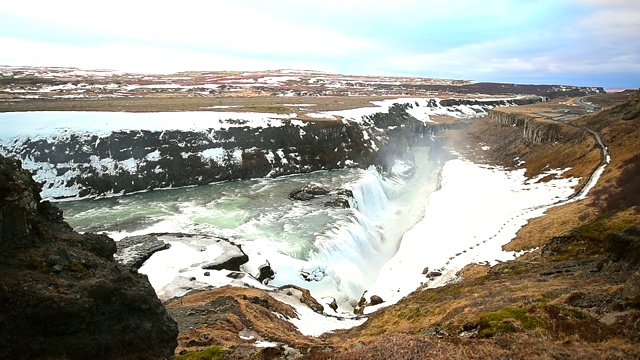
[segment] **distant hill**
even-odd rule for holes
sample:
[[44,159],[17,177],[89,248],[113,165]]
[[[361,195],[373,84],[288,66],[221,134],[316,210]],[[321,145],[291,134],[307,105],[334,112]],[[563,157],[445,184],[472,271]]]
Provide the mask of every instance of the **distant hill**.
[[441,79],[412,77],[346,75],[304,70],[281,70],[240,72],[218,71],[194,71],[171,74],[139,74],[105,70],[82,70],[77,68],[0,66],[0,99],[30,99],[39,98],[76,99],[122,97],[139,97],[166,94],[177,96],[349,96],[437,96],[442,93],[464,95],[475,94],[498,95],[536,95],[550,98],[605,93],[602,87],[583,87],[563,85],[528,85],[497,83],[480,83],[469,80]]

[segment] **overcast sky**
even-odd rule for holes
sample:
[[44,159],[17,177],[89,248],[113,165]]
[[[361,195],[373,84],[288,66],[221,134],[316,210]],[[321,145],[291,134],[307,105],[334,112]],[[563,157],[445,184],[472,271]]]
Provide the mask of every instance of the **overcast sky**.
[[304,0],[166,1],[114,0],[97,2],[56,0],[34,1],[4,1],[0,6],[0,65],[74,66],[86,69],[101,68],[142,72],[172,72],[188,70],[230,70],[309,69],[360,75],[401,75],[524,83],[546,83],[627,88],[640,88],[640,0],[395,0],[391,1],[359,0]]

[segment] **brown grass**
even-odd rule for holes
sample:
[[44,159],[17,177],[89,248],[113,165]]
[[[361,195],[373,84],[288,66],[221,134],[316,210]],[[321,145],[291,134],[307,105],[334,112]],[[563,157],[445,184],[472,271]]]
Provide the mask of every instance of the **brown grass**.
[[297,316],[295,310],[290,306],[277,301],[262,290],[231,287],[225,287],[212,290],[193,293],[167,303],[166,307],[170,315],[178,322],[180,333],[176,353],[183,351],[200,351],[215,345],[227,348],[238,344],[251,345],[256,339],[244,340],[239,337],[239,333],[244,329],[252,330],[260,337],[266,340],[280,342],[299,347],[308,347],[318,343],[317,339],[304,336],[298,332],[295,326],[280,317],[293,318]]
[[[586,200],[551,209],[546,216],[533,220],[519,232],[516,240],[509,245],[508,249],[541,248],[514,261],[505,262],[493,267],[484,274],[475,267],[468,267],[461,272],[463,282],[435,289],[417,290],[395,305],[375,312],[361,327],[325,335],[323,339],[338,346],[339,352],[322,352],[310,355],[308,359],[454,359],[465,358],[488,359],[575,359],[600,358],[623,359],[640,357],[640,311],[632,308],[623,308],[619,301],[625,282],[634,270],[621,270],[615,266],[608,268],[603,246],[610,234],[640,223],[640,208],[622,205],[604,213],[597,197],[591,196]],[[449,140],[479,158],[486,154],[466,147],[479,140],[492,147],[491,152],[507,151],[506,159],[514,155],[529,156],[530,173],[534,173],[548,163],[552,167],[573,166],[578,174],[585,174],[600,157],[593,150],[593,145],[571,140],[558,146],[535,146],[518,141],[521,132],[484,123],[471,130],[472,140],[452,136]],[[580,119],[581,123],[599,130],[612,151],[612,161],[595,190],[625,194],[634,190],[636,156],[640,152],[638,126],[624,123],[610,111]],[[497,153],[495,159],[505,154]]]
[[[139,112],[170,111],[217,111],[276,112],[281,113],[300,112],[300,107],[285,105],[288,104],[315,104],[315,106],[302,108],[313,112],[322,111],[341,110],[372,106],[370,102],[388,98],[377,96],[345,97],[285,97],[263,96],[238,96],[228,97],[212,96],[190,97],[173,94],[154,94],[149,96],[125,98],[83,99],[46,99],[12,100],[0,101],[0,112],[15,111],[116,111]],[[212,109],[213,106],[240,106],[233,108]]]

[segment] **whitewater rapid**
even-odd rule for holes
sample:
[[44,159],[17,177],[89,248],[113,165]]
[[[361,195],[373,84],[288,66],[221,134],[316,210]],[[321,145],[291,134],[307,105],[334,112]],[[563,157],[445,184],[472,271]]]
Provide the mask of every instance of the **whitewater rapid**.
[[[268,262],[277,274],[269,285],[278,286],[293,284],[309,289],[314,297],[330,302],[335,299],[342,310],[349,311],[355,306],[367,286],[378,278],[379,270],[397,251],[402,235],[420,220],[424,211],[424,203],[415,199],[426,199],[436,188],[436,178],[441,165],[428,159],[429,148],[417,148],[414,176],[405,176],[412,165],[400,161],[389,176],[383,176],[374,168],[321,171],[272,179],[258,179],[227,182],[188,188],[160,190],[109,198],[60,202],[67,221],[78,231],[103,232],[118,240],[127,236],[151,233],[188,233],[221,236],[241,245],[250,260],[243,268],[247,273],[256,274],[259,267]],[[181,295],[198,284],[221,286],[220,277],[203,275],[202,264],[217,257],[216,244],[199,238],[197,242],[175,241],[170,249],[154,254],[139,271],[147,274],[152,285],[163,299]],[[322,202],[293,201],[288,198],[289,192],[310,184],[335,189],[339,188],[352,190],[351,209],[325,207]],[[302,272],[313,275],[313,281],[304,280]],[[187,280],[197,278],[196,284]]]

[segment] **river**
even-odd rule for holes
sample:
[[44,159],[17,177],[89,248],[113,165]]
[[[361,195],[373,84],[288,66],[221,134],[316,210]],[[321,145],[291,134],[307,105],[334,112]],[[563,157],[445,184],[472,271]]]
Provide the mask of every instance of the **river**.
[[[436,180],[441,163],[429,159],[429,148],[415,148],[415,173],[410,177],[396,175],[384,177],[373,168],[324,171],[275,178],[232,181],[202,186],[159,190],[107,198],[59,202],[66,219],[77,231],[105,233],[117,240],[130,235],[167,232],[218,236],[230,239],[241,246],[250,259],[247,270],[268,261],[277,274],[269,285],[295,284],[309,289],[316,298],[333,298],[346,308],[353,307],[366,288],[375,281],[381,268],[396,252],[403,234],[421,220],[428,196],[436,190]],[[189,276],[188,270],[198,267],[197,260],[166,257],[156,252],[140,270],[148,275],[156,291],[160,292]],[[347,209],[325,207],[322,199],[307,202],[290,200],[287,194],[308,184],[318,185],[330,189],[348,189],[352,191],[351,207]],[[159,266],[172,267],[171,262],[179,263],[175,279],[154,276]],[[302,272],[314,274],[314,281],[303,278]],[[398,163],[397,172],[402,172],[407,164]],[[200,241],[199,246],[208,246]]]

